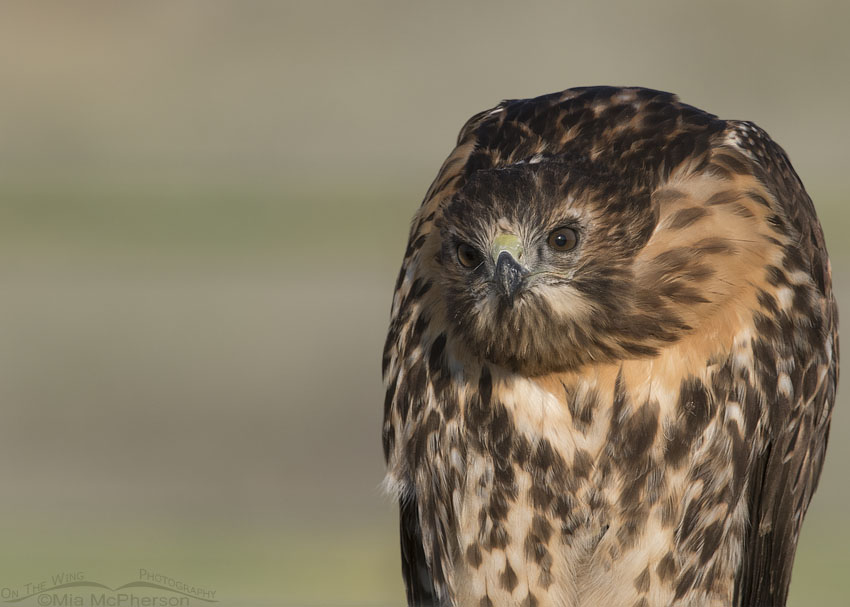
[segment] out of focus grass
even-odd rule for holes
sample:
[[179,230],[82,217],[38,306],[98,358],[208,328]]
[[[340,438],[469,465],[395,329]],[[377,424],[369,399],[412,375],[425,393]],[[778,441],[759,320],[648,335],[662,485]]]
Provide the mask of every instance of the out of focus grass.
[[139,579],[139,569],[157,572],[194,586],[214,590],[220,605],[250,607],[254,606],[341,605],[400,605],[399,597],[403,596],[395,530],[379,521],[368,523],[358,520],[342,520],[320,526],[309,520],[287,527],[243,524],[236,527],[188,520],[176,525],[171,521],[127,521],[120,525],[93,521],[83,525],[71,523],[45,527],[44,521],[20,521],[2,527],[4,547],[0,561],[3,587],[15,588],[69,571],[82,572],[85,578],[114,587]]
[[396,605],[402,595],[394,508],[380,492],[380,349],[388,319],[390,297],[412,207],[386,191],[372,196],[158,191],[32,190],[0,191],[0,267],[5,315],[0,321],[0,390],[5,420],[0,429],[0,477],[16,480],[1,508],[0,587],[11,587],[66,571],[81,571],[90,579],[113,585],[131,580],[142,566],[216,591],[224,605]]
[[[14,247],[50,255],[60,251],[83,254],[108,262],[104,252],[146,258],[174,257],[177,262],[193,258],[206,259],[251,257],[252,264],[272,260],[307,270],[318,264],[334,269],[352,261],[346,252],[363,256],[371,266],[386,259],[386,254],[403,250],[407,235],[406,229],[421,193],[395,184],[366,188],[355,184],[344,188],[321,187],[291,191],[262,191],[253,186],[219,188],[213,191],[201,188],[137,187],[133,188],[97,187],[41,188],[37,185],[0,188],[0,247]],[[386,261],[395,266],[395,254]]]

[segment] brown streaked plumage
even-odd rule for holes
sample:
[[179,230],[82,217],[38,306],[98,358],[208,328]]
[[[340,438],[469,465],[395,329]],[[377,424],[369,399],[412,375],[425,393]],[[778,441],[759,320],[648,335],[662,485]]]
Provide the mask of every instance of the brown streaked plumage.
[[752,123],[724,120],[682,103],[672,94],[640,88],[577,88],[529,100],[506,101],[469,119],[416,214],[396,287],[383,361],[386,394],[383,433],[389,487],[399,501],[403,571],[410,605],[612,607],[785,605],[799,529],[821,471],[838,374],[837,315],[826,249],[812,202],[781,148]]

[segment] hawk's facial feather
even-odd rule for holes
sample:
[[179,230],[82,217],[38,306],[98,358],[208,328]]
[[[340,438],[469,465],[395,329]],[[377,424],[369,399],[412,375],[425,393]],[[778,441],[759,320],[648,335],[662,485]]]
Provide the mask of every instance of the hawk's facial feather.
[[[441,239],[439,262],[440,284],[457,339],[488,360],[512,370],[535,374],[571,369],[589,360],[602,360],[631,351],[644,355],[651,350],[639,341],[644,336],[632,335],[623,340],[624,316],[633,316],[640,290],[629,267],[632,261],[655,227],[655,215],[649,209],[649,192],[618,189],[610,175],[587,171],[585,167],[555,162],[542,162],[476,173],[453,199],[438,222],[440,230],[431,236]],[[656,326],[644,332],[664,336],[683,327],[676,315],[659,315],[654,311]],[[474,268],[458,263],[456,251],[465,246],[488,252]],[[593,316],[602,313],[613,321],[588,332]],[[619,206],[622,222],[610,222],[611,209]],[[510,257],[502,257],[510,240]]]

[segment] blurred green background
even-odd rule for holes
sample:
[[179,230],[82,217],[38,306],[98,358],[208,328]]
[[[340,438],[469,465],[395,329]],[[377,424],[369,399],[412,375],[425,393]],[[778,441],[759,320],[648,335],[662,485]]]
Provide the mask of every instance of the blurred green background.
[[[406,241],[408,222],[466,118],[504,98],[527,97],[585,84],[634,84],[674,91],[686,101],[725,117],[755,120],[787,149],[825,224],[841,304],[850,304],[850,246],[847,239],[850,49],[845,30],[850,17],[848,2],[650,2],[409,4],[389,2],[3,2],[0,6],[0,279],[0,587],[16,587],[68,570],[112,586],[136,579],[140,567],[214,590],[225,605],[401,605],[402,599],[394,507],[382,494],[380,355],[395,276]],[[795,607],[850,604],[850,486],[850,410],[841,389],[824,476],[803,531],[790,598]]]

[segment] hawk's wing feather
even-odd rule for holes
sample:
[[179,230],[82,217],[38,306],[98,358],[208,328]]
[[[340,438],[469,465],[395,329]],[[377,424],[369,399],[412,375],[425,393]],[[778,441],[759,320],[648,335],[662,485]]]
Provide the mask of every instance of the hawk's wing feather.
[[729,135],[732,143],[745,152],[760,170],[759,178],[780,203],[798,236],[802,255],[817,289],[812,306],[820,339],[808,345],[813,349],[804,353],[797,350],[794,360],[800,380],[795,387],[794,402],[787,407],[777,402],[763,402],[764,418],[769,420],[764,429],[764,442],[750,466],[748,492],[749,527],[744,544],[744,553],[735,586],[735,605],[742,607],[765,607],[786,604],[793,562],[802,521],[818,482],[824,459],[837,380],[838,356],[837,315],[824,239],[812,202],[784,152],[765,132],[752,123],[731,121]]
[[414,497],[408,499],[402,498],[399,502],[402,573],[406,589],[408,606],[417,607],[434,607],[438,605],[436,590],[433,583],[433,577],[427,564],[422,542],[421,531],[418,516],[418,506]]
[[[799,424],[798,428],[768,442],[752,466],[748,494],[750,525],[744,544],[745,555],[736,582],[735,605],[742,607],[769,607],[786,604],[795,552],[803,517],[816,487],[822,466],[829,426],[828,421],[818,427],[811,427],[811,415],[802,414],[791,424]],[[825,390],[820,407],[827,398]]]

